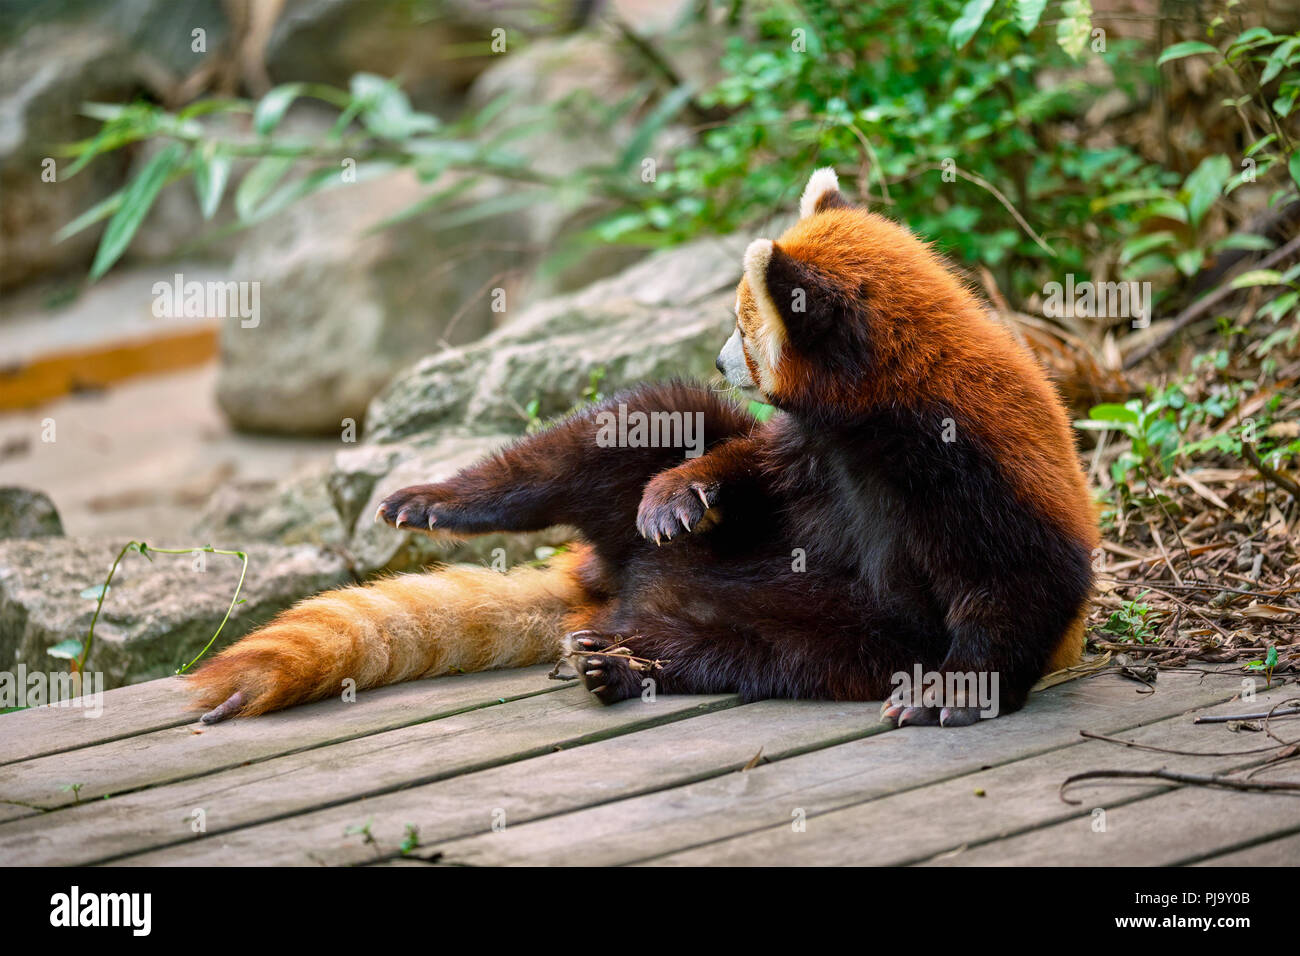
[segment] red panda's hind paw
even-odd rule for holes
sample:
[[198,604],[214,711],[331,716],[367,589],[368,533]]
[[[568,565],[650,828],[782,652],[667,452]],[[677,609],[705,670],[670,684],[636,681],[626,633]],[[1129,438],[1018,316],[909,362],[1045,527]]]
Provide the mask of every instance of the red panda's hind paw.
[[585,630],[567,634],[563,641],[563,653],[577,672],[586,689],[604,704],[608,705],[637,695],[640,690],[640,677],[633,669],[633,661],[628,648],[614,646],[615,642],[595,631]]
[[669,470],[657,476],[646,486],[638,511],[636,524],[638,532],[645,538],[659,544],[682,533],[703,531],[715,524],[716,514],[712,509],[717,496],[717,487],[685,479]]
[[940,725],[944,727],[952,727],[967,726],[978,723],[982,718],[980,707],[943,707],[940,716]]
[[981,715],[980,707],[914,707],[888,700],[882,706],[880,721],[899,728],[906,726],[939,726],[947,728],[972,725],[979,722]]

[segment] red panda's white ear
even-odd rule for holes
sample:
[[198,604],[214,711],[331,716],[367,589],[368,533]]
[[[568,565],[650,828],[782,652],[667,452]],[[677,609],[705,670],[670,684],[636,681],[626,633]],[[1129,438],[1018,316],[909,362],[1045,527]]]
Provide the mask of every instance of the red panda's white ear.
[[744,274],[758,314],[759,323],[754,335],[755,342],[761,352],[759,358],[760,384],[769,395],[772,391],[770,378],[778,363],[787,337],[785,324],[769,290],[767,275],[775,247],[771,239],[756,239],[747,247],[744,257]]
[[815,214],[825,199],[832,195],[839,199],[839,185],[837,175],[832,167],[824,167],[816,170],[811,176],[802,194],[800,202],[800,219],[805,219]]

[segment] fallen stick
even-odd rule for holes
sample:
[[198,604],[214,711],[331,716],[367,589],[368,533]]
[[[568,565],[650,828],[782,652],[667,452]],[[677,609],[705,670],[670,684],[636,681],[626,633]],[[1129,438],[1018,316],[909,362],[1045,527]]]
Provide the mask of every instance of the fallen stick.
[[1065,791],[1071,784],[1092,779],[1157,779],[1177,783],[1201,786],[1218,787],[1243,791],[1268,792],[1300,792],[1300,781],[1283,781],[1273,782],[1229,779],[1225,777],[1157,769],[1146,771],[1114,770],[1099,770],[1089,771],[1069,777],[1061,784],[1058,795],[1063,802],[1074,805],[1082,805],[1082,801],[1070,799],[1065,796]]
[[1213,715],[1194,718],[1193,724],[1201,724],[1224,723],[1232,721],[1257,720],[1300,714],[1300,706],[1272,711],[1231,715]]

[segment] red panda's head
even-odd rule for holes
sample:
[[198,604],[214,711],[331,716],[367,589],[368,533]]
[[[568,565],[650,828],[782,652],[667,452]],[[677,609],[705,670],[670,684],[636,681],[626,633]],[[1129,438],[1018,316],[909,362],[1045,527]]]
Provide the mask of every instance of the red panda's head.
[[841,195],[834,170],[825,167],[814,172],[801,197],[799,221],[776,240],[756,239],[747,249],[736,301],[737,327],[723,348],[716,365],[732,384],[755,391],[772,404],[791,411],[803,409],[854,414],[884,399],[897,400],[899,389],[917,383],[954,326],[972,313],[973,298],[927,246],[899,224],[853,206]]

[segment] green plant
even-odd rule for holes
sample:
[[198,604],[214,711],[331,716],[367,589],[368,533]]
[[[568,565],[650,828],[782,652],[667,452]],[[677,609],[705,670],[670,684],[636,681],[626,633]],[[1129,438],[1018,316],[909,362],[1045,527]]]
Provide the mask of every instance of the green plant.
[[220,634],[237,604],[242,603],[238,597],[246,575],[248,563],[247,553],[240,551],[217,549],[210,546],[180,549],[168,549],[152,548],[143,542],[131,541],[118,553],[103,584],[80,592],[83,598],[96,598],[97,605],[84,641],[70,638],[47,649],[47,653],[52,657],[68,660],[73,673],[82,673],[94,641],[94,630],[118,566],[128,552],[136,552],[152,562],[151,553],[175,555],[191,555],[200,552],[240,557],[242,563],[240,576],[225,615],[207,644],[193,659],[177,670],[177,674],[183,673],[195,664],[210,648]]
[[1252,661],[1244,665],[1245,669],[1264,672],[1266,679],[1266,686],[1271,688],[1271,680],[1273,672],[1277,665],[1278,661],[1278,657],[1276,645],[1270,645],[1266,657],[1262,660]]
[[[1242,5],[1236,0],[1226,0],[1204,26],[1207,41],[1184,41],[1165,48],[1156,62],[1157,66],[1189,57],[1209,57],[1212,77],[1234,92],[1221,101],[1239,120],[1246,146],[1240,158],[1219,153],[1206,156],[1176,190],[1162,187],[1130,188],[1094,201],[1097,211],[1120,206],[1132,207],[1129,222],[1133,233],[1124,243],[1118,260],[1124,276],[1130,280],[1172,270],[1186,277],[1196,275],[1211,256],[1229,249],[1266,250],[1273,246],[1265,237],[1240,233],[1208,242],[1203,229],[1211,206],[1247,183],[1273,182],[1270,207],[1294,198],[1300,183],[1300,153],[1287,125],[1300,93],[1300,33],[1276,34],[1264,26],[1243,29],[1240,18]],[[1291,310],[1297,301],[1293,295],[1284,303],[1260,307],[1271,315]],[[1244,275],[1238,281],[1254,284]]]
[[419,846],[419,832],[418,828],[415,824],[407,823],[405,827],[404,837],[398,851],[404,856],[409,854]]
[[59,787],[61,792],[71,792],[74,797],[74,804],[79,804],[80,800],[80,790],[84,787],[85,783],[64,784]]
[[1149,592],[1143,592],[1138,599],[1124,602],[1121,607],[1111,614],[1101,630],[1116,636],[1122,641],[1144,644],[1152,642],[1155,637],[1154,625],[1150,619],[1154,609],[1140,600]]

